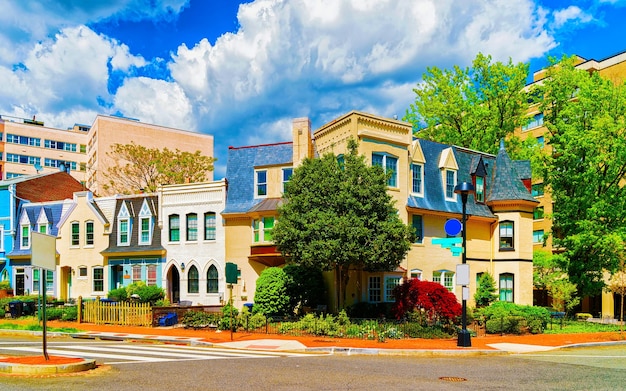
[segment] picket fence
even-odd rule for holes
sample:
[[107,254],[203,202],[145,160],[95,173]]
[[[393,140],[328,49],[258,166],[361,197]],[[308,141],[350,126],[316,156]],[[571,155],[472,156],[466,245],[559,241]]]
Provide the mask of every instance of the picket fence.
[[[93,301],[83,301],[82,310],[79,314],[79,322],[99,324],[108,324],[132,326],[152,326],[153,321],[152,316],[152,309],[150,303],[120,302],[107,302],[97,300]],[[81,308],[80,301],[79,308]]]

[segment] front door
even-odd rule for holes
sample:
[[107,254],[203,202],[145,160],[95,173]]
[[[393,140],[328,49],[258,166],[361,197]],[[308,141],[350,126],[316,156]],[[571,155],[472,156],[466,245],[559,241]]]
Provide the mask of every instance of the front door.
[[168,299],[172,304],[180,302],[180,275],[176,267],[177,266],[171,266],[168,275]]
[[16,274],[15,279],[16,284],[15,287],[15,295],[18,296],[23,296],[25,292],[25,276],[22,271],[22,273],[18,274]]

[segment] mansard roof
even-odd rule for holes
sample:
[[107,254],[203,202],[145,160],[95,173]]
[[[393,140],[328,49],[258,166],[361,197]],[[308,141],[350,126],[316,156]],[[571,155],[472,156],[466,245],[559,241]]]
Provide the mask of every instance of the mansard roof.
[[279,143],[236,148],[230,147],[228,152],[228,156],[226,176],[228,187],[226,206],[222,214],[235,213],[245,213],[265,199],[254,199],[254,169],[271,166],[292,164],[293,156],[293,142]]

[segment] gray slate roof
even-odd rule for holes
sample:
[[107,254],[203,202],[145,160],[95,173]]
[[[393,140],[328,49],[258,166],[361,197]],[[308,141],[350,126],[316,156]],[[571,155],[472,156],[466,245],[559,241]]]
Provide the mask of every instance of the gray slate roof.
[[293,142],[285,142],[283,143],[271,144],[238,148],[230,147],[228,151],[228,156],[226,176],[228,187],[226,206],[222,214],[235,213],[245,213],[264,200],[254,198],[254,170],[263,166],[282,165],[292,164],[293,156]]

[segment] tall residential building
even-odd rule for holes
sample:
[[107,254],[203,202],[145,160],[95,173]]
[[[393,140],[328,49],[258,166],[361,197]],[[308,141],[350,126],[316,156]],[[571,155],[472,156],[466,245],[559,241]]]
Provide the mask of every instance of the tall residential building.
[[[166,147],[172,151],[178,150],[193,153],[200,151],[204,156],[214,157],[214,136],[156,125],[143,123],[137,120],[112,116],[98,115],[90,126],[77,124],[67,130],[48,127],[41,121],[4,116],[0,116],[1,152],[0,172],[3,179],[43,172],[50,172],[65,169],[75,178],[97,195],[110,195],[106,188],[107,180],[105,176],[106,170],[114,166],[115,161],[109,154],[115,144],[129,144],[133,142],[144,147],[162,149]],[[207,180],[213,180],[213,172],[207,172]],[[137,192],[141,189],[131,189]]]
[[[534,250],[544,249],[548,251],[554,251],[552,244],[552,222],[549,218],[553,211],[553,201],[549,192],[545,192],[542,180],[535,180],[532,185],[532,194],[539,203],[533,213],[533,246]],[[600,60],[586,59],[577,55],[575,61],[575,68],[592,72],[596,72],[605,78],[612,81],[616,84],[623,84],[626,79],[626,51]],[[545,137],[547,130],[544,124],[544,114],[540,112],[539,104],[529,106],[528,113],[530,120],[528,124],[515,130],[515,135],[524,140],[530,137],[535,138],[540,145],[546,148],[551,148]],[[585,297],[581,304],[581,311],[590,313],[595,316],[606,317],[619,316],[619,305],[612,293],[605,293],[595,297]],[[543,69],[533,73],[533,81],[525,87],[529,89],[538,84],[547,76],[547,70]],[[536,298],[536,305],[548,305],[547,299],[545,295],[538,294]],[[544,234],[548,236],[544,246]]]

